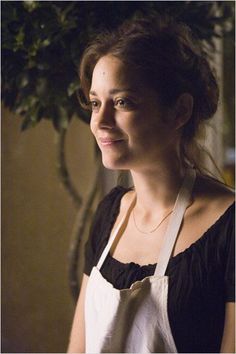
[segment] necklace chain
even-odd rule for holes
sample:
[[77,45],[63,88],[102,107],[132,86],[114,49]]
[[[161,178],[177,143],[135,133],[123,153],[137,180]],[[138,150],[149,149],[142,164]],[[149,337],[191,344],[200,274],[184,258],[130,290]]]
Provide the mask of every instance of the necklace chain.
[[155,228],[150,231],[146,232],[148,231],[142,231],[137,225],[135,218],[134,210],[134,208],[132,212],[134,224],[137,230],[142,233],[145,234],[150,234],[156,231],[167,218],[173,211],[174,210],[172,210],[165,215]]

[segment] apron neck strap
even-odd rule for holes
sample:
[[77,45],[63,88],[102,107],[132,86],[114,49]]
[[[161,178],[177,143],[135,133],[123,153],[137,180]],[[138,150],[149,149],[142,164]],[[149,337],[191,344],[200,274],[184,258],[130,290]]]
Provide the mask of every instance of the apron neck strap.
[[196,177],[196,170],[192,168],[188,168],[183,182],[177,197],[173,211],[165,233],[164,239],[164,243],[161,249],[158,262],[155,271],[154,275],[164,276],[168,265],[169,260],[171,256],[183,219],[186,209],[190,203],[192,191]]
[[128,219],[133,208],[136,200],[136,196],[135,195],[131,202],[126,213],[125,213],[116,227],[113,231],[113,232],[102,254],[97,265],[97,268],[100,270],[106,258],[115,239],[122,228],[123,224],[128,221]]

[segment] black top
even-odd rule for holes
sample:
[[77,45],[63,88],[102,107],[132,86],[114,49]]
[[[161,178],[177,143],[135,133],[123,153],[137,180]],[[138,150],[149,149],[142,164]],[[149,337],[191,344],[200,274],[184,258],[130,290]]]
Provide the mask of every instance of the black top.
[[[234,243],[234,216],[235,204],[233,203],[225,212],[201,237],[188,248],[170,259],[166,273],[169,277],[168,308],[168,314],[172,333],[178,352],[201,353],[219,353],[224,325],[225,303],[234,301],[234,272],[235,268]],[[129,190],[122,187],[115,187],[100,203],[94,218],[89,239],[86,245],[86,252],[84,272],[89,275],[93,266],[96,265],[108,241],[110,233],[119,211],[121,198]],[[129,288],[135,281],[143,279],[154,274],[156,264],[141,266],[133,262],[125,264],[118,261],[108,255],[101,269],[102,276],[117,289]]]

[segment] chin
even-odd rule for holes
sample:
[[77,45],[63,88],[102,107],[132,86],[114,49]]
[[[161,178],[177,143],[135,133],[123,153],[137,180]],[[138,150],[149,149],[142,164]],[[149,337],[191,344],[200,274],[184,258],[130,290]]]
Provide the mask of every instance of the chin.
[[102,157],[102,162],[104,167],[111,170],[126,170],[128,169],[127,164],[127,162],[125,163],[124,159],[110,159]]

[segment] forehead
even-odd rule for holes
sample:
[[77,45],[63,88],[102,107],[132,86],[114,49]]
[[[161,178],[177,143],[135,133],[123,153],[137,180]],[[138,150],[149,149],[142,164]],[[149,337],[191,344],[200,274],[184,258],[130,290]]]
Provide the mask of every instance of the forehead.
[[114,85],[118,87],[127,86],[133,86],[142,88],[143,84],[143,81],[140,74],[135,70],[128,65],[124,63],[119,59],[111,55],[107,55],[99,59],[93,70],[92,81],[91,89],[95,89],[95,87],[102,87],[107,86]]

